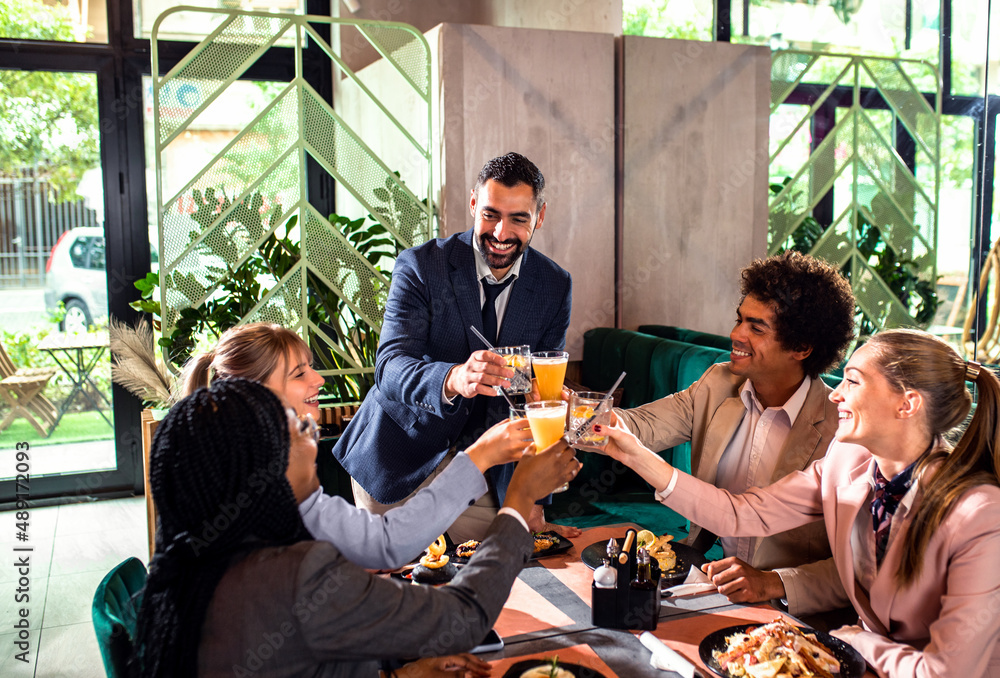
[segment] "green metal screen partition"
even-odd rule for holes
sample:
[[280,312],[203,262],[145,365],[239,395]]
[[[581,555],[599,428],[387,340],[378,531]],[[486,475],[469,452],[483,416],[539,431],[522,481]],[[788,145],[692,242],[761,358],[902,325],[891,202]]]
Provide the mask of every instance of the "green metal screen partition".
[[[808,252],[841,267],[851,279],[859,308],[876,328],[915,326],[914,301],[895,293],[886,279],[891,276],[870,252],[873,246],[883,255],[878,261],[910,267],[922,282],[935,284],[940,174],[941,101],[940,78],[935,68],[927,62],[795,51],[777,51],[772,60],[772,117],[800,83],[822,83],[825,89],[787,134],[771,139],[770,167],[773,182],[776,172],[790,174],[790,180],[773,188],[769,206],[769,253],[786,248],[820,202],[832,190],[835,197],[833,223],[814,239],[807,239]],[[804,146],[811,142],[810,122],[839,86],[852,88],[851,106],[838,108],[835,124],[818,145],[813,143],[805,161],[798,160]],[[899,124],[915,142],[915,173],[894,147]],[[889,109],[878,110],[863,106],[863,92],[877,91]],[[933,107],[921,90],[936,93]]]
[[[318,341],[335,360],[320,372],[326,376],[369,373],[374,368],[342,339],[345,334],[378,335],[392,258],[397,251],[432,238],[430,52],[425,38],[412,26],[388,22],[343,20],[327,17],[178,7],[158,17],[152,33],[153,102],[160,257],[161,333],[168,338],[189,309],[212,304],[242,275],[243,284],[259,283],[259,301],[234,324],[268,320],[293,329],[316,349]],[[303,52],[310,46],[328,56],[334,77],[348,81],[368,98],[384,125],[394,128],[412,147],[419,161],[401,169],[400,177],[303,78]],[[254,109],[215,156],[203,160],[191,149],[189,137],[219,124],[220,107],[233,106],[226,97],[255,62],[270,49],[294,49],[295,75],[289,82],[260,84]],[[325,27],[336,36],[344,25],[353,27],[391,68],[397,80],[392,86],[412,89],[424,110],[393,111],[373,94],[363,68],[356,74],[316,28]],[[352,220],[331,220],[310,204],[307,193],[307,158],[329,175],[376,220],[365,228],[381,246],[365,250],[356,220],[366,213],[346,215]],[[166,74],[159,76],[159,34],[170,35],[169,25],[179,20],[200,22],[209,27],[208,35]],[[296,245],[298,258],[279,278],[257,269],[249,282],[245,277],[249,259],[278,257],[266,244],[276,234],[289,237]],[[322,327],[312,319],[318,302],[312,291],[318,284],[340,297],[340,312],[327,308],[334,320]],[[409,177],[413,186],[426,184],[424,197],[417,197],[405,183]],[[376,265],[387,257],[388,266]]]

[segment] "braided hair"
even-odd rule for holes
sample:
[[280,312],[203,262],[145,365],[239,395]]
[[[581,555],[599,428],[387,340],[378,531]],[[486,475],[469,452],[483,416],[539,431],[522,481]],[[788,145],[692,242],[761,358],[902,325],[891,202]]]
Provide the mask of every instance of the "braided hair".
[[159,426],[153,442],[150,461],[150,483],[159,518],[156,553],[152,561],[141,607],[131,669],[134,676],[196,676],[202,625],[215,588],[232,562],[258,548],[295,543],[310,538],[301,520],[291,487],[285,477],[290,443],[286,414],[277,397],[265,386],[243,379],[220,380],[178,402]]

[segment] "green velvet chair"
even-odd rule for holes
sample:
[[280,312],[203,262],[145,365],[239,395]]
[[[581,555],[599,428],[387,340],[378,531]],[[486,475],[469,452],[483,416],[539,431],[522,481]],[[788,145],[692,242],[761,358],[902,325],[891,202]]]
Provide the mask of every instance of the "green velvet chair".
[[641,325],[637,328],[639,332],[678,341],[730,351],[732,346],[731,340],[728,335],[720,335],[667,325]]
[[123,678],[128,675],[127,665],[136,631],[137,618],[147,575],[146,567],[137,557],[127,559],[112,569],[97,587],[92,606],[92,619],[106,673],[109,678]]

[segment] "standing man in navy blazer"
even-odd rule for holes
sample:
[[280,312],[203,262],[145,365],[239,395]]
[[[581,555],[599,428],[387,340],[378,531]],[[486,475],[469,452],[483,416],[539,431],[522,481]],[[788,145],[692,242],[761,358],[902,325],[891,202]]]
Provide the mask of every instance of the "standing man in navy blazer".
[[[375,383],[333,451],[352,477],[356,504],[379,514],[403,501],[434,478],[456,452],[462,450],[490,426],[508,416],[507,402],[493,389],[514,374],[502,357],[487,350],[469,327],[483,330],[488,286],[491,297],[495,296],[496,346],[530,345],[532,351],[563,349],[571,310],[571,281],[569,273],[529,246],[534,231],[542,227],[545,215],[544,178],[533,162],[515,152],[487,161],[471,193],[470,207],[475,227],[460,234],[433,240],[400,253],[394,268],[376,361]],[[481,538],[503,500],[514,464],[491,468],[488,493],[460,517],[448,532],[454,542]],[[542,506],[537,505],[528,520],[531,530],[546,528]]]

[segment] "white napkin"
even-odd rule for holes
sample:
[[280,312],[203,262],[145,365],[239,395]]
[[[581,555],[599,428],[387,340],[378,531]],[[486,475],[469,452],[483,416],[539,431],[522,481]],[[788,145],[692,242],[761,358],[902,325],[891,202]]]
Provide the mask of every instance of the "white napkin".
[[650,665],[658,669],[677,672],[683,678],[693,678],[700,675],[692,664],[681,655],[667,646],[647,630],[639,636],[641,644],[651,651]]
[[711,581],[708,576],[695,566],[691,565],[684,583],[665,589],[674,597],[678,597],[708,593],[715,593],[718,589]]

